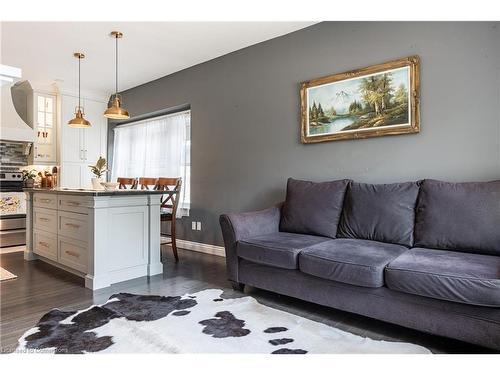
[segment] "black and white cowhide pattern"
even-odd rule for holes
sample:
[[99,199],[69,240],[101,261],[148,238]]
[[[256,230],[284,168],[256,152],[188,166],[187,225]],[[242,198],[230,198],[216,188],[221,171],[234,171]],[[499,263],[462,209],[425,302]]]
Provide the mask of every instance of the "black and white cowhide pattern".
[[377,341],[355,335],[260,304],[252,297],[226,299],[221,297],[223,290],[208,289],[194,294],[166,297],[137,295],[122,293],[112,295],[106,304],[93,306],[83,311],[70,311],[52,310],[43,316],[37,326],[28,331],[20,338],[17,352],[83,353],[138,352],[188,353],[262,353],[285,354],[328,353],[430,353],[426,348],[406,343]]

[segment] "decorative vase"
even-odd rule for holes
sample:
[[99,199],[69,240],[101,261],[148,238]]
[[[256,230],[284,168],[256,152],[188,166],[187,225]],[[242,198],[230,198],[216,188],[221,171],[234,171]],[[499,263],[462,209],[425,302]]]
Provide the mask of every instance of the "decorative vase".
[[103,183],[103,179],[101,178],[96,178],[96,177],[91,179],[92,187],[95,190],[104,190],[104,188],[101,184],[102,181]]
[[33,188],[34,186],[34,184],[35,180],[33,179],[26,179],[24,183],[25,187],[28,188]]

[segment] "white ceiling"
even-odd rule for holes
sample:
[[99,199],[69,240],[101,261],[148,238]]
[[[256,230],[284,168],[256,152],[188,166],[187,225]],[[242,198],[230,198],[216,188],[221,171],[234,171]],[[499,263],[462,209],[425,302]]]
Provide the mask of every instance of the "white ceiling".
[[309,26],[315,22],[2,22],[1,35],[1,50],[2,64],[23,68],[23,79],[28,79],[36,85],[49,85],[55,82],[64,90],[74,90],[77,86],[77,62],[72,53],[79,51],[84,52],[86,57],[82,62],[82,90],[108,95],[114,91],[114,40],[108,35],[113,29],[124,32],[124,38],[119,40],[119,90],[127,89],[251,45]]

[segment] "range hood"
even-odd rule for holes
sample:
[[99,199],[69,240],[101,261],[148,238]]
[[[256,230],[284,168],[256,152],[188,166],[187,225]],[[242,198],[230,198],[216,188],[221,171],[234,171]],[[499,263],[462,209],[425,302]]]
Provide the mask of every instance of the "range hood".
[[28,81],[20,81],[13,84],[3,81],[2,83],[0,97],[1,101],[0,124],[0,139],[4,140],[20,142],[35,142],[35,133],[33,127],[33,118],[32,114],[33,102],[33,89]]

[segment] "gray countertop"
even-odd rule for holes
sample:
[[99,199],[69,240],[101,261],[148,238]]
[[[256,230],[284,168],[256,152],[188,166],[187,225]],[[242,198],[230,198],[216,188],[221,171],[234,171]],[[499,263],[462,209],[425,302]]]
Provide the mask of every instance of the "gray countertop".
[[171,191],[139,190],[124,189],[118,190],[112,190],[108,191],[104,190],[78,189],[54,188],[56,189],[36,188],[26,188],[23,192],[32,193],[37,193],[60,194],[76,195],[89,196],[113,196],[136,195],[153,195],[166,194],[173,192]]

